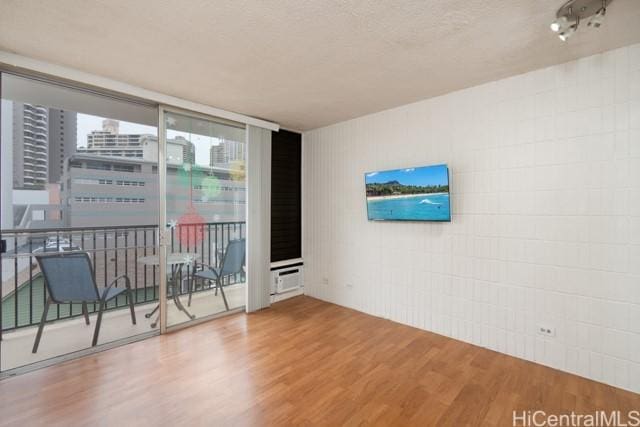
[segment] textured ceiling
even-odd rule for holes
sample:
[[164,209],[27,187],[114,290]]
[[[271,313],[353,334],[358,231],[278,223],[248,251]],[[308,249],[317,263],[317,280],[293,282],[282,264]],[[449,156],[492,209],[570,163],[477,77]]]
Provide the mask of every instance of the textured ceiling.
[[608,11],[605,25],[598,30],[583,28],[567,43],[560,42],[548,27],[561,0],[251,0],[0,0],[0,49],[89,72],[178,97],[269,120],[294,129],[310,129],[512,75],[555,64],[640,41],[640,0],[615,0]]

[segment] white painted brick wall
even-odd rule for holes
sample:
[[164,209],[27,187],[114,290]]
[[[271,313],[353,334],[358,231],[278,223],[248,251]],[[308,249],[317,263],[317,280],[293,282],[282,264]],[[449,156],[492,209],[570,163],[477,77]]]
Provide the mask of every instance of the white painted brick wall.
[[[640,44],[577,60],[311,131],[304,134],[304,245],[306,293],[319,298],[634,391],[640,393]],[[364,172],[439,163],[450,165],[453,223],[380,223],[366,221]],[[556,327],[556,338],[546,338],[535,333],[538,322]]]

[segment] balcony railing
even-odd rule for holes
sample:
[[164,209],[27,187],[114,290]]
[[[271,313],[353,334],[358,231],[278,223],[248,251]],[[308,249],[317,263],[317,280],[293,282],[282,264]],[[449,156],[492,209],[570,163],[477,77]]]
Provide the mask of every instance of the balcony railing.
[[[0,338],[4,332],[35,325],[40,321],[47,296],[46,287],[35,258],[38,253],[65,251],[82,251],[88,253],[92,261],[95,280],[99,287],[107,285],[113,279],[122,274],[127,274],[135,291],[134,304],[145,304],[159,300],[159,267],[137,262],[140,257],[157,254],[158,225],[141,225],[137,226],[122,226],[46,229],[4,230],[0,232],[7,245],[7,253],[1,254],[0,281],[2,285],[0,295]],[[218,222],[182,225],[171,229],[168,251],[196,253],[196,262],[219,266],[228,241],[246,237],[246,224],[242,222]],[[83,315],[81,303],[51,305],[47,321],[70,318]],[[186,265],[177,275],[177,292],[187,294],[193,266]],[[128,307],[126,297],[118,298],[107,305],[108,310]],[[244,273],[226,279],[225,285],[245,282]],[[207,291],[211,285],[206,284],[193,292]],[[89,304],[89,312],[95,311],[97,307]],[[115,286],[125,286],[120,282]]]

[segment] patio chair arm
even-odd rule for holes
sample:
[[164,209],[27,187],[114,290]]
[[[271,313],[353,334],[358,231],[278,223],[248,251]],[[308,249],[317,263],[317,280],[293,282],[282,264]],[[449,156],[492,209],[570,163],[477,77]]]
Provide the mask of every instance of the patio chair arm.
[[130,284],[130,280],[126,274],[124,274],[117,277],[113,280],[111,282],[104,290],[102,295],[100,299],[104,301],[109,291],[119,280],[124,278],[125,280],[125,284],[126,288],[130,290],[131,288]]

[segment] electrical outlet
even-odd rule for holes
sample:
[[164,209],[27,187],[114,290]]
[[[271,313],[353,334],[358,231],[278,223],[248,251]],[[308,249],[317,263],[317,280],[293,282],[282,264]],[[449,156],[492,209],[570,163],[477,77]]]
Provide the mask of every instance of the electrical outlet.
[[555,337],[555,328],[552,326],[544,324],[540,324],[537,326],[537,330],[538,334],[543,335],[549,337]]
[[354,287],[352,283],[346,283],[346,287],[352,289]]
[[323,285],[328,285],[329,283],[329,279],[325,277],[323,277],[322,280]]

